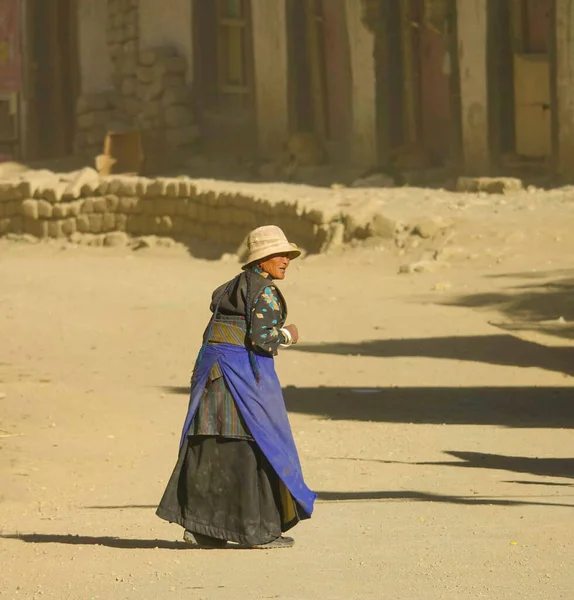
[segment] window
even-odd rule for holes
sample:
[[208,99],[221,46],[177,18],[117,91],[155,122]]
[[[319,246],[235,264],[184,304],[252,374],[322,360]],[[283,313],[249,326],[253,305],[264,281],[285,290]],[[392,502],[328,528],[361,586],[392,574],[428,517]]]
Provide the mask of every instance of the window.
[[251,92],[250,47],[251,43],[250,28],[250,16],[246,0],[217,0],[217,45],[218,67],[218,92],[219,104],[221,108],[241,109],[249,107]]

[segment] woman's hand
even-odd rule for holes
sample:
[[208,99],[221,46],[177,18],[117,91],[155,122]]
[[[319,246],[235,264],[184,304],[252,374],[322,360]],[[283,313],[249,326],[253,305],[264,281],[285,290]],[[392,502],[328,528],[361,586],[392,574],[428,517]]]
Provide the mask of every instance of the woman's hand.
[[288,325],[283,328],[286,329],[291,335],[293,345],[294,344],[296,344],[299,340],[298,328],[294,325]]

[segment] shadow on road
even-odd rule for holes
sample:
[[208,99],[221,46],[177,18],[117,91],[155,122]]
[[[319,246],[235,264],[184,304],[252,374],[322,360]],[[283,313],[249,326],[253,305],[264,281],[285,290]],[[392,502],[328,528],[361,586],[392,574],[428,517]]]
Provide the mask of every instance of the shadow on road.
[[444,453],[459,460],[454,461],[418,462],[410,464],[467,468],[475,468],[501,470],[547,477],[574,478],[574,458],[547,458],[519,457],[475,452],[453,451],[448,451]]
[[[504,291],[482,294],[473,294],[459,297],[446,303],[446,305],[471,308],[488,308],[497,310],[512,322],[507,325],[508,329],[519,329],[525,331],[535,331],[567,339],[574,339],[574,304],[572,300],[574,289],[574,279],[572,270],[561,270],[552,272],[526,273],[513,273],[490,277],[499,279],[508,278],[528,279],[534,282],[526,285],[513,286]],[[564,322],[556,322],[562,317]]]
[[574,483],[556,482],[532,481],[512,480],[508,480],[503,482],[504,483],[524,485],[544,486],[569,487],[574,487]]
[[[518,457],[474,452],[454,451],[446,451],[443,453],[460,460],[452,461],[431,461],[411,462],[391,460],[353,457],[329,457],[333,460],[382,463],[427,466],[443,466],[465,468],[482,468],[520,473],[543,477],[574,478],[574,458],[552,458]],[[574,484],[557,482],[509,481],[505,483],[535,484],[542,485],[560,485],[565,486]]]
[[287,407],[292,412],[314,415],[337,420],[358,420],[394,423],[474,425],[490,425],[521,428],[574,428],[574,405],[571,388],[547,387],[502,387],[498,388],[482,387],[455,388],[433,387],[390,388],[357,390],[350,388],[299,388],[289,387],[284,390]]
[[527,501],[512,499],[506,499],[478,496],[452,496],[420,492],[414,491],[402,490],[400,491],[376,491],[354,492],[319,492],[319,500],[327,502],[365,501],[396,500],[456,504],[465,505],[484,506],[488,505],[514,507],[517,506],[549,506],[574,508],[574,504],[566,504],[554,502],[543,502]]
[[[571,387],[439,387],[369,388],[359,389],[344,387],[318,387],[300,388],[289,386],[283,390],[288,410],[295,413],[306,414],[333,420],[366,421],[393,423],[469,425],[488,425],[518,428],[574,428],[574,402]],[[163,392],[186,396],[190,394],[187,386],[162,388]]]
[[393,339],[370,340],[357,343],[299,344],[295,350],[302,352],[341,355],[355,355],[387,358],[410,357],[421,357],[483,363],[497,365],[528,368],[536,368],[574,375],[574,347],[550,347],[520,339],[511,335],[498,334],[486,336],[463,336],[435,338]]
[[74,545],[87,545],[102,546],[119,549],[167,549],[172,550],[193,549],[197,547],[183,542],[159,540],[133,539],[128,539],[112,537],[94,537],[78,535],[36,534],[11,534],[9,535],[0,535],[0,539],[6,539],[17,540],[29,543],[40,544],[48,543]]
[[98,510],[113,510],[136,509],[156,509],[158,505],[112,505],[110,506],[105,505],[101,506],[86,506],[81,508],[91,510],[91,509]]
[[[6,534],[0,535],[0,539],[15,540],[35,544],[54,544],[75,545],[102,546],[116,549],[137,550],[142,549],[187,550],[199,550],[206,551],[213,550],[201,547],[191,543],[160,540],[130,539],[111,537],[96,537],[76,535],[40,534]],[[217,549],[218,551],[227,550],[233,551],[250,550],[251,548],[237,544],[228,544],[226,548]],[[198,587],[193,589],[203,589]]]

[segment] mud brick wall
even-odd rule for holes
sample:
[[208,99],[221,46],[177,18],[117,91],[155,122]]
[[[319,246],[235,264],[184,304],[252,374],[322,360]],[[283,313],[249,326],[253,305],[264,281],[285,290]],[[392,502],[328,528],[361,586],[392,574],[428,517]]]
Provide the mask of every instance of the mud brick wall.
[[25,179],[0,184],[0,236],[8,234],[26,234],[41,238],[67,238],[81,234],[97,235],[120,231],[132,236],[154,235],[171,237],[177,240],[200,239],[220,244],[225,251],[236,252],[250,230],[260,225],[277,224],[307,252],[314,253],[325,251],[342,241],[341,219],[334,213],[307,206],[297,201],[262,197],[249,193],[236,192],[221,183],[183,178],[150,179],[138,177],[101,177],[91,168],[67,175],[28,174]]
[[106,131],[141,130],[147,171],[159,171],[164,168],[184,162],[193,152],[193,146],[199,135],[194,120],[191,90],[186,82],[187,60],[172,47],[141,48],[139,34],[139,0],[107,0],[107,30],[108,50],[113,66],[113,89],[99,93],[83,95],[78,99],[76,107],[77,132],[75,142],[75,152],[79,155],[93,158],[102,152]]

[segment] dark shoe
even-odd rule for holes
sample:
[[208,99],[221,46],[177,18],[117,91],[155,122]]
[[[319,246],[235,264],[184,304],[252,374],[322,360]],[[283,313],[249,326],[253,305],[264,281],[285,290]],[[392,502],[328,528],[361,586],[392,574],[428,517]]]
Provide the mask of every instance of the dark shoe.
[[287,537],[282,536],[268,543],[264,544],[251,546],[250,548],[255,549],[260,549],[264,550],[273,549],[277,549],[290,548],[294,546],[295,542],[293,538]]
[[184,541],[192,544],[196,544],[200,547],[206,549],[224,549],[227,545],[227,541],[196,533],[191,532],[186,530],[183,537]]

